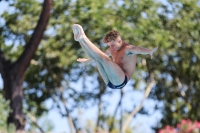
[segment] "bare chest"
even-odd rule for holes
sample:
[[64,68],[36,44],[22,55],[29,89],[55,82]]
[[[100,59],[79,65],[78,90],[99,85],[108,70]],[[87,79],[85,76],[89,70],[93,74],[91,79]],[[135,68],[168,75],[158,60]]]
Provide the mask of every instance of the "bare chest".
[[111,51],[112,58],[115,63],[119,65],[124,72],[129,78],[129,80],[132,75],[135,68],[136,62],[136,60],[137,56],[135,55],[131,56],[126,54],[126,52],[124,48],[123,50],[121,50],[117,52]]
[[126,62],[127,60],[127,55],[126,55],[124,50],[117,52],[112,51],[111,54],[114,62],[118,64],[122,64]]
[[124,71],[124,72],[127,71],[126,68],[126,66],[130,66],[130,63],[132,67],[133,63],[132,65],[133,61],[133,57],[126,54],[125,48],[121,50],[116,52],[115,51],[111,51],[112,58],[114,62],[120,66]]

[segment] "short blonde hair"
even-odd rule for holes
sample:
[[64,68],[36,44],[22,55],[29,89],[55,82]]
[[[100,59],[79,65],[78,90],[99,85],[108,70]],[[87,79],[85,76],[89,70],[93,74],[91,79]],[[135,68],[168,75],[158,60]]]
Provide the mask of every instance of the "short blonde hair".
[[120,38],[120,33],[119,32],[115,30],[112,30],[110,31],[105,35],[103,39],[103,43],[107,43],[111,41],[115,41],[119,36]]

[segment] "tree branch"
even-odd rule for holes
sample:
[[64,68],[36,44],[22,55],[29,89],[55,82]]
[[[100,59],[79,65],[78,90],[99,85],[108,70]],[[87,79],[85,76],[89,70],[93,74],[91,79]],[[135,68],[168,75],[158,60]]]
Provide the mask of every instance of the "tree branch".
[[39,129],[41,133],[45,133],[41,126],[39,126],[37,122],[35,117],[29,113],[28,112],[27,116],[35,126]]
[[122,133],[124,133],[127,128],[130,124],[132,119],[136,114],[138,111],[139,113],[139,111],[142,107],[144,103],[144,102],[148,96],[153,87],[155,83],[154,79],[152,78],[151,82],[150,83],[147,87],[145,93],[145,94],[140,104],[131,112],[123,125],[122,129]]
[[97,94],[98,101],[99,99],[98,108],[98,116],[96,124],[95,130],[97,133],[99,129],[98,129],[100,126],[100,122],[101,118],[100,118],[102,114],[102,95],[104,94],[106,87],[103,80],[102,79],[99,73],[98,78],[99,86],[100,90],[98,96]]
[[116,106],[113,117],[112,116],[111,124],[109,128],[109,132],[112,132],[114,125],[114,119],[116,116],[118,110],[121,104],[123,98],[124,92],[123,88],[124,89],[123,87],[121,90],[121,96],[117,106]]
[[66,99],[64,99],[63,94],[63,90],[61,86],[59,89],[60,94],[57,94],[57,95],[60,99],[63,104],[63,105],[65,109],[66,113],[62,113],[62,111],[61,107],[57,101],[56,102],[56,98],[52,97],[53,101],[58,104],[57,105],[57,106],[62,116],[66,116],[68,120],[70,128],[70,132],[73,133],[75,133],[77,129],[76,130],[75,123],[71,117],[69,112],[69,108],[68,110],[66,103]]
[[183,85],[178,77],[176,77],[175,80],[178,86],[178,90],[179,90],[182,97],[185,97],[186,95],[185,91],[183,91]]
[[52,8],[52,6],[53,0],[44,0],[42,13],[41,14],[39,20],[32,36],[28,43],[27,43],[23,52],[14,65],[17,67],[14,67],[16,71],[19,75],[19,77],[23,76],[23,74],[28,66],[29,66],[31,60],[34,56],[37,49],[42,38],[50,17],[50,12]]
[[3,65],[5,61],[5,57],[2,51],[0,49],[0,74],[3,73]]

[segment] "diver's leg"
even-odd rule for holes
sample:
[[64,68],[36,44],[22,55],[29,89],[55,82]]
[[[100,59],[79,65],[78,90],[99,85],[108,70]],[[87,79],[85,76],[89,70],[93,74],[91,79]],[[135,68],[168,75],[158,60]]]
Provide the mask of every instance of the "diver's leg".
[[91,59],[95,60],[94,56],[92,55],[82,42],[79,42],[83,49],[87,56],[88,55]]
[[106,72],[105,71],[102,65],[99,61],[95,61],[96,64],[99,72],[104,81],[106,85],[109,83],[109,79]]
[[85,45],[85,46],[93,56],[94,57],[97,59],[104,57],[108,58],[106,54],[103,52],[88,39],[85,34],[81,26],[77,24],[74,24],[73,27],[73,31],[75,40],[78,41],[80,41],[78,42]]

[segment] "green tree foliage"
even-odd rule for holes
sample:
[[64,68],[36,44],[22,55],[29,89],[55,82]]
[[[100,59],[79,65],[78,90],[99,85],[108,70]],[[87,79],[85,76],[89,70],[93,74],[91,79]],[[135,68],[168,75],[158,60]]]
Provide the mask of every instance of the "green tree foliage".
[[[105,124],[111,117],[106,115],[107,107],[107,102],[102,98],[105,96],[112,96],[112,91],[106,87],[96,71],[93,64],[85,68],[85,74],[82,70],[81,65],[76,62],[76,58],[85,56],[79,44],[74,41],[71,26],[75,23],[81,24],[88,38],[102,49],[107,49],[101,41],[105,33],[112,29],[118,30],[124,40],[136,46],[142,46],[152,48],[159,45],[159,50],[154,56],[154,60],[146,59],[146,56],[139,56],[137,60],[137,68],[133,76],[134,81],[133,88],[142,90],[141,84],[147,85],[152,77],[157,82],[151,93],[150,98],[163,103],[163,107],[156,106],[155,109],[161,110],[163,114],[163,118],[160,125],[155,128],[167,125],[174,125],[180,121],[183,117],[199,121],[199,81],[200,76],[198,72],[200,68],[199,61],[200,56],[199,37],[200,26],[199,25],[200,11],[198,0],[191,1],[183,0],[169,0],[164,3],[160,3],[152,0],[132,1],[128,0],[121,1],[115,0],[111,1],[103,0],[99,1],[95,0],[68,0],[60,1],[58,0],[54,2],[50,21],[40,46],[31,62],[30,66],[26,72],[25,79],[23,84],[25,109],[31,112],[36,112],[37,117],[41,116],[47,109],[43,103],[49,98],[53,101],[52,108],[58,108],[61,115],[71,121],[71,130],[75,125],[75,129],[81,128],[78,123],[77,117],[72,117],[72,113],[83,107],[87,108],[98,104],[98,118],[95,126],[105,128]],[[4,27],[0,28],[1,32],[1,48],[9,60],[15,61],[23,50],[25,45],[32,36],[33,30],[37,23],[41,8],[41,3],[38,1],[19,0],[11,4],[12,9],[15,13],[11,11],[3,13],[2,17],[5,21]],[[92,85],[88,86],[88,82],[83,82],[83,86],[74,86],[71,84],[81,80],[85,81],[92,75]],[[132,111],[128,109],[125,113]],[[115,128],[112,130],[120,130]],[[142,111],[149,111],[144,109]]]
[[[101,40],[107,30],[116,29],[122,32],[122,35],[131,30],[135,26],[131,26],[131,23],[138,21],[138,18],[142,17],[141,14],[142,10],[148,8],[139,2],[132,3],[126,0],[123,4],[116,1],[108,1],[104,0],[96,2],[89,0],[83,1],[58,1],[54,2],[51,19],[46,32],[39,48],[33,60],[31,60],[31,64],[26,73],[25,81],[23,85],[25,98],[24,101],[28,106],[24,106],[27,110],[33,112],[35,111],[38,116],[42,115],[43,111],[47,111],[44,105],[44,101],[50,98],[56,101],[72,101],[67,106],[63,103],[66,108],[66,112],[60,114],[64,116],[70,116],[69,114],[74,111],[76,107],[88,106],[92,100],[92,105],[98,102],[99,110],[103,107],[99,106],[106,103],[101,98],[106,94],[110,94],[111,90],[107,90],[101,79],[97,78],[99,84],[93,87],[92,91],[84,89],[77,91],[78,88],[70,87],[70,82],[77,81],[82,73],[79,64],[75,62],[77,58],[83,56],[83,52],[78,43],[74,41],[71,28],[74,23],[82,24],[85,31],[89,38],[96,44],[97,44],[104,49],[104,46],[101,42]],[[11,7],[14,7],[14,13],[6,12],[2,15],[5,20],[5,27],[3,28],[3,34],[2,42],[7,44],[2,46],[2,50],[6,53],[6,57],[12,61],[15,61],[24,48],[24,44],[28,42],[32,35],[34,27],[37,23],[38,18],[41,8],[41,3],[37,1],[28,2],[24,0],[20,0],[11,4]],[[97,73],[93,71],[93,67],[87,67],[86,72],[95,78]],[[97,123],[103,123],[106,119],[99,118],[96,125],[101,126]],[[131,33],[127,36],[124,36],[125,40],[131,38]],[[105,112],[99,111],[99,117]],[[57,102],[54,102],[55,106],[58,107]],[[135,8],[141,8],[137,11]],[[149,2],[149,4],[153,4],[153,2]],[[139,16],[134,18],[131,16]],[[8,44],[8,39],[11,44]],[[136,7],[131,9],[132,6]],[[122,8],[123,6],[127,11]]]
[[[33,33],[28,42],[20,42],[24,39],[22,34],[19,34],[22,32],[20,28],[15,28],[16,24],[16,22],[20,22],[20,20],[23,20],[23,16],[19,13],[17,8],[21,6],[21,2],[20,4],[16,3],[10,3],[11,8],[10,12],[5,12],[3,15],[5,18],[1,20],[4,21],[6,19],[6,23],[1,24],[1,29],[2,41],[9,41],[5,43],[8,45],[12,45],[10,49],[8,46],[9,51],[4,52],[2,48],[0,50],[0,72],[3,79],[3,84],[4,82],[3,89],[5,98],[10,101],[10,107],[12,110],[9,114],[7,121],[8,124],[13,123],[15,124],[17,133],[18,132],[23,132],[26,122],[24,113],[22,112],[23,92],[22,87],[22,83],[24,80],[24,74],[27,68],[30,64],[30,62],[34,55],[42,38],[49,19],[52,2],[52,0],[45,0],[43,6],[37,25],[32,33]],[[20,45],[18,44],[20,43],[24,43],[24,48],[22,51],[15,60],[9,59],[11,58],[6,58],[6,56],[5,52],[9,52],[13,53],[11,51],[17,49],[12,46]],[[13,42],[9,39],[12,39],[14,36],[14,40]],[[28,3],[29,5],[35,3]],[[22,40],[19,38],[23,38]],[[31,33],[26,33],[29,34]]]
[[157,58],[154,63],[151,67],[152,70],[155,70],[157,76],[156,77],[157,84],[155,88],[152,92],[152,97],[157,99],[163,101],[164,105],[162,109],[163,114],[163,118],[161,121],[162,125],[176,125],[182,118],[194,120],[199,120],[199,113],[200,106],[199,102],[200,90],[200,75],[198,71],[200,70],[200,49],[199,44],[200,40],[199,36],[200,30],[199,24],[200,14],[200,5],[198,0],[193,1],[181,0],[173,1],[169,0],[167,5],[163,5],[159,14],[160,21],[157,22],[161,30],[157,36],[152,36],[153,42],[155,38],[155,43],[159,44],[160,48],[159,55],[155,58]]

